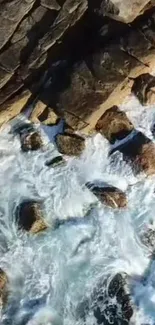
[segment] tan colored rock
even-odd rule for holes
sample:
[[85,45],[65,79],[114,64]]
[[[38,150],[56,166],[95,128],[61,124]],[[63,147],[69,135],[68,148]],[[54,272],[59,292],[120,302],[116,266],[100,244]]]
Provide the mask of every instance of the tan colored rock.
[[40,123],[40,122],[46,125],[56,124],[59,118],[55,112],[43,102],[40,100],[39,100],[36,102],[31,114],[30,115],[30,120],[34,123]]
[[41,5],[51,10],[60,10],[61,7],[60,6],[56,0],[41,0]]
[[80,136],[79,136],[75,134],[66,134],[60,135],[59,133],[56,138],[56,142],[58,149],[60,152],[61,153],[70,156],[77,156],[81,155],[81,154],[85,147],[85,139]]
[[124,138],[129,134],[130,134],[134,127],[133,125],[127,117],[126,113],[120,110],[117,106],[113,106],[104,113],[98,121],[96,125],[96,131],[101,133],[104,136],[113,144],[116,140],[120,140]]
[[5,272],[0,268],[0,305],[1,307],[6,304],[8,292],[7,291],[8,278]]
[[43,146],[43,142],[40,134],[36,131],[31,131],[33,132],[30,132],[23,134],[20,136],[21,142],[21,147],[23,151],[30,151],[28,150],[34,151],[39,149]]
[[115,187],[107,186],[108,187],[90,186],[89,189],[93,192],[94,196],[95,194],[99,200],[104,204],[112,208],[123,208],[127,206],[127,199],[125,193]]
[[136,17],[142,14],[145,10],[149,9],[155,5],[154,0],[153,1],[147,0],[109,0],[107,1],[102,1],[102,6],[103,14],[105,14],[115,19],[123,22],[128,23],[132,22]]
[[21,94],[16,96],[9,100],[1,106],[0,115],[0,125],[1,125],[8,122],[10,120],[18,115],[22,110],[28,102],[28,101],[31,96],[31,92],[27,90],[26,92],[26,90],[21,93]]
[[42,207],[40,203],[32,201],[23,201],[17,208],[16,213],[16,217],[19,228],[20,228],[31,233],[37,233],[47,228],[46,222],[44,221]]

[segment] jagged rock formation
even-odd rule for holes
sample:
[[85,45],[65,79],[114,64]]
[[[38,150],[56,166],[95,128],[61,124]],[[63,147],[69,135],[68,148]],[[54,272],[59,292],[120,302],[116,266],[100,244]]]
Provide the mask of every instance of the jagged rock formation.
[[[0,24],[0,102],[0,124],[7,122],[35,99],[38,94],[45,107],[50,107],[60,116],[66,118],[67,123],[76,129],[85,128],[85,132],[91,130],[105,110],[115,104],[117,105],[131,89],[133,82],[133,78],[137,77],[142,73],[149,73],[154,62],[154,42],[155,14],[154,1],[143,0],[139,1],[132,0],[129,7],[126,2],[119,0],[104,1],[78,0],[74,1],[70,0],[62,1],[37,0],[25,1],[11,0],[13,1],[1,1]],[[127,23],[133,21],[130,25],[117,21],[119,20]],[[144,15],[135,20],[133,20],[144,12]],[[151,8],[148,14],[145,10]],[[108,18],[107,15],[115,19]]]

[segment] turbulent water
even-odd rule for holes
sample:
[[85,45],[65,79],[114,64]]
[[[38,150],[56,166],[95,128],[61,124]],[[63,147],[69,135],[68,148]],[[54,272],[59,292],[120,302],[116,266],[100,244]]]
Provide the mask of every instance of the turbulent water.
[[[131,325],[155,324],[155,263],[152,259],[150,250],[142,242],[141,237],[148,227],[155,227],[155,177],[147,177],[143,174],[135,177],[130,166],[123,160],[121,152],[115,152],[110,159],[108,154],[111,148],[107,140],[99,134],[86,139],[86,148],[80,158],[66,158],[66,164],[51,168],[45,166],[46,161],[58,155],[58,151],[53,143],[48,141],[42,129],[41,131],[44,138],[44,148],[34,152],[25,153],[21,151],[19,136],[10,132],[12,126],[8,126],[0,132],[0,267],[5,270],[9,278],[9,296],[7,305],[1,314],[1,325],[83,325],[84,319],[78,315],[78,306],[89,297],[100,281],[119,272],[126,272],[130,278],[130,290],[134,306],[134,313],[131,319]],[[41,200],[44,204],[44,215],[50,229],[38,235],[30,235],[18,230],[15,219],[15,209],[22,200],[27,198]],[[93,194],[85,186],[85,182],[106,182],[117,187],[126,192],[128,200],[128,205],[127,209],[113,210],[101,204]],[[155,106],[142,108],[134,96],[120,108],[126,111],[129,118],[134,124],[136,129],[141,131],[154,141],[152,130],[155,119]],[[85,317],[85,325],[95,325],[96,321],[93,313],[90,309]],[[54,226],[59,221],[59,227]]]

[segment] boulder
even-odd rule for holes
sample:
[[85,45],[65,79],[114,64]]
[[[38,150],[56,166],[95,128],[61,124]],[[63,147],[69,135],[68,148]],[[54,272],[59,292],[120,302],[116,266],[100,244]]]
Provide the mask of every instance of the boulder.
[[26,152],[32,150],[30,151],[34,151],[37,150],[41,148],[43,144],[41,137],[41,136],[37,131],[33,131],[28,133],[24,133],[20,136],[21,142],[21,146],[22,150]]
[[20,228],[31,233],[37,233],[41,231],[46,229],[47,227],[46,223],[43,217],[43,213],[41,204],[35,201],[24,201],[17,207],[16,212],[16,218],[19,228]]
[[118,188],[110,186],[100,187],[89,183],[85,185],[92,191],[94,195],[96,195],[99,200],[104,204],[112,208],[123,208],[127,206],[127,199],[125,193],[118,189]]
[[62,155],[63,154],[70,156],[77,156],[81,155],[83,150],[84,150],[85,146],[85,139],[80,136],[76,134],[68,134],[64,133],[66,134],[58,134],[56,138],[56,142],[58,149]]
[[142,105],[150,105],[155,104],[155,78],[154,76],[147,73],[141,75],[135,79],[132,89],[133,94],[136,96]]
[[7,299],[7,294],[8,296],[7,290],[8,278],[5,272],[6,271],[3,271],[0,267],[0,303],[1,307],[6,303]]
[[135,131],[132,138],[122,144],[119,145],[113,150],[110,152],[112,153],[117,150],[119,150],[123,155],[123,159],[124,159],[130,163],[133,167],[133,169],[136,174],[140,172],[144,172],[148,175],[150,175],[155,174],[155,144],[141,132],[137,131]]
[[104,136],[112,143],[113,143],[117,140],[119,140],[123,139],[128,135],[131,133],[134,128],[133,124],[130,121],[127,117],[126,113],[120,110],[117,106],[113,106],[104,113],[98,121],[96,125],[96,131],[101,133]]
[[150,227],[147,230],[142,233],[141,238],[143,244],[147,246],[150,250],[154,252],[155,246],[155,229]]

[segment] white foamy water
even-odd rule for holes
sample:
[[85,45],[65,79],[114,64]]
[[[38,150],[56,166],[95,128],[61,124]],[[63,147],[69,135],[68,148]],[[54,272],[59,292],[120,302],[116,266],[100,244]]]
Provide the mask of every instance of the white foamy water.
[[[7,307],[1,312],[1,325],[71,325],[96,324],[96,319],[90,309],[84,319],[80,318],[77,311],[81,302],[87,300],[98,283],[119,272],[126,272],[130,278],[130,290],[135,307],[131,323],[135,325],[155,324],[155,264],[151,257],[151,251],[141,242],[141,236],[149,226],[155,227],[155,177],[147,177],[143,174],[136,177],[132,172],[132,168],[123,160],[121,153],[116,152],[109,158],[110,147],[106,139],[99,135],[86,139],[86,148],[80,158],[66,158],[66,164],[54,168],[45,166],[45,162],[59,154],[53,143],[48,143],[46,136],[44,148],[37,151],[25,153],[21,151],[19,135],[10,134],[10,125],[0,133],[0,267],[5,270],[9,278],[9,295]],[[49,226],[49,230],[37,235],[30,235],[18,230],[15,218],[15,211],[18,204],[25,199],[34,199],[43,201],[45,219]],[[127,193],[128,205],[126,209],[114,210],[101,204],[93,194],[85,187],[85,183],[94,181],[98,183],[103,182],[116,186]],[[126,111],[129,118],[134,124],[136,129],[141,131],[154,141],[152,133],[152,126],[155,121],[155,107],[142,108],[134,96],[120,108]],[[61,220],[61,225],[55,229],[54,223]]]

